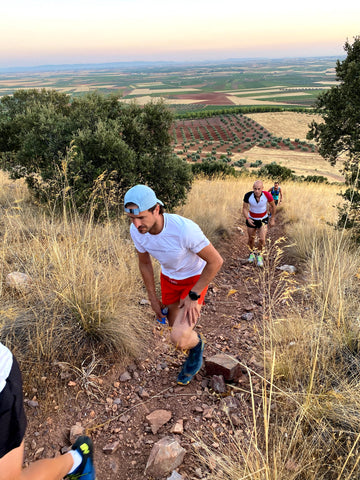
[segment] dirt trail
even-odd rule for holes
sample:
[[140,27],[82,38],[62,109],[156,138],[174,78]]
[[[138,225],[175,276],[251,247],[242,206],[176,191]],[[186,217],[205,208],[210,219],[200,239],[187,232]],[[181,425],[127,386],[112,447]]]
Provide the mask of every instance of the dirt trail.
[[[177,434],[180,443],[187,451],[183,463],[178,470],[185,478],[206,478],[208,472],[199,462],[193,452],[190,436],[197,434],[213,443],[211,431],[222,437],[223,431],[244,430],[251,419],[251,401],[248,393],[249,379],[246,373],[235,385],[229,385],[227,394],[220,395],[211,390],[203,368],[190,385],[183,387],[176,385],[176,377],[183,359],[168,345],[166,331],[154,325],[153,334],[150,340],[147,356],[125,367],[116,364],[102,377],[91,381],[101,390],[89,389],[95,396],[87,396],[74,377],[64,378],[63,406],[51,408],[45,413],[40,401],[39,407],[26,406],[29,424],[26,440],[26,461],[56,455],[69,444],[69,428],[77,422],[89,430],[95,444],[95,457],[98,480],[145,480],[144,470],[152,445],[161,438],[169,434],[178,420],[183,420],[184,434]],[[206,337],[207,343],[204,354],[208,357],[220,352],[225,352],[238,358],[243,364],[260,373],[262,352],[258,349],[256,326],[261,326],[262,318],[261,294],[257,281],[259,269],[244,262],[248,255],[246,243],[247,238],[242,225],[235,226],[232,235],[221,243],[219,249],[224,258],[224,265],[209,289],[198,327]],[[166,409],[172,412],[172,419],[153,435],[145,416],[157,409]],[[233,395],[237,399],[239,407],[234,418],[239,425],[230,425],[228,417],[224,410],[228,395]],[[272,242],[283,235],[281,221],[270,230],[268,235]],[[119,440],[119,448],[113,454],[104,454],[103,447]],[[260,382],[255,374],[252,379],[255,391],[260,391]],[[120,381],[120,376],[126,369],[129,380]]]

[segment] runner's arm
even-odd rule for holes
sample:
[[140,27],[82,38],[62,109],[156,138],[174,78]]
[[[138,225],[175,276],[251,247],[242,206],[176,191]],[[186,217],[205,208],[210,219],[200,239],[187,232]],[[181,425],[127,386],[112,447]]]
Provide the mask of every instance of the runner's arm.
[[245,202],[243,202],[243,215],[246,220],[252,225],[253,225],[253,221],[250,217],[249,219],[249,204]]
[[282,201],[283,197],[282,193],[282,189],[280,187],[280,193],[279,191],[280,195],[280,204]]
[[208,286],[222,266],[223,260],[221,256],[211,243],[205,247],[199,252],[197,254],[199,257],[206,261],[206,264],[202,272],[198,281],[194,286],[192,290],[199,294],[200,294],[203,289]]
[[[223,259],[219,253],[211,243],[196,254],[205,261],[206,264],[198,280],[191,290],[199,294],[206,288],[213,279],[223,264]],[[194,326],[199,316],[198,305],[196,301],[191,300],[188,295],[185,299],[180,301],[179,307],[185,309],[184,316],[188,321],[190,326]]]
[[271,216],[270,220],[270,224],[272,227],[275,223],[275,217],[276,207],[274,199],[273,201],[269,202],[269,207]]
[[157,297],[154,277],[154,273],[151,258],[148,252],[141,253],[137,251],[138,257],[139,270],[140,270],[148,296],[151,306],[158,318],[161,318],[161,300]]
[[249,211],[249,204],[245,202],[243,202],[243,215],[245,219],[248,219]]

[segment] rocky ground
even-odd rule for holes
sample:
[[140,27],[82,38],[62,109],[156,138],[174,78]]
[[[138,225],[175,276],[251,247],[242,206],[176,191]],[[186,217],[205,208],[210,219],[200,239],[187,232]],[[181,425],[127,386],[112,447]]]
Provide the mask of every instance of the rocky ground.
[[[253,370],[252,381],[255,392],[260,392],[261,386],[256,372],[262,373],[262,352],[259,348],[258,334],[263,321],[263,306],[258,267],[249,265],[244,261],[247,257],[246,236],[242,224],[234,227],[232,236],[224,240],[219,248],[225,260],[222,269],[209,289],[198,329],[205,335],[207,342],[204,354],[206,358],[222,352],[237,358],[242,364],[243,374],[239,380],[227,383],[225,392],[215,391],[204,367],[189,386],[178,386],[175,379],[184,359],[168,345],[166,329],[154,323],[153,333],[148,346],[147,355],[133,363],[123,365],[115,364],[103,374],[94,376],[90,366],[81,373],[66,369],[62,372],[64,389],[53,396],[53,404],[42,405],[36,391],[27,392],[26,407],[29,425],[26,437],[26,463],[38,458],[51,457],[65,451],[71,443],[72,437],[84,431],[92,437],[95,445],[95,457],[98,480],[140,480],[153,478],[144,472],[151,449],[158,440],[168,435],[174,436],[186,451],[182,464],[176,470],[181,477],[174,474],[172,478],[195,479],[206,479],[212,467],[211,462],[207,465],[202,464],[196,454],[197,438],[201,437],[216,449],[222,441],[227,442],[228,434],[236,436],[236,431],[245,430],[251,422],[252,412],[249,377],[246,366]],[[159,409],[166,410],[167,422],[160,427],[145,417]],[[284,233],[280,220],[277,225],[269,230],[269,235],[272,243]]]

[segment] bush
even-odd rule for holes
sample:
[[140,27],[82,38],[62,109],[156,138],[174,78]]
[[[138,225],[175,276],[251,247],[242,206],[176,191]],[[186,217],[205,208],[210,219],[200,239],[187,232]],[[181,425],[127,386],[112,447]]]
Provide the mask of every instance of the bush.
[[244,166],[246,163],[246,159],[242,159],[235,161],[233,164],[233,166],[240,167],[240,168]]
[[255,162],[251,163],[250,162],[250,167],[255,168],[260,167],[258,166],[262,165],[262,161],[260,160],[256,160]]
[[227,176],[236,176],[236,171],[233,167],[224,162],[204,160],[201,164],[199,163],[192,165],[191,164],[193,175],[203,174],[208,177]]
[[[58,92],[44,89],[40,91],[35,90],[19,91],[12,96],[5,96],[0,99],[0,149],[1,167],[9,172],[12,178],[24,178],[35,196],[55,207],[65,197],[83,211],[89,208],[89,200],[99,216],[106,206],[115,211],[119,208],[119,200],[126,189],[137,183],[146,183],[153,188],[169,210],[184,201],[192,181],[191,169],[182,159],[173,155],[171,141],[172,115],[164,103],[150,103],[142,107],[132,104],[121,103],[116,95],[107,96],[93,93],[76,98],[70,103],[70,97]],[[95,193],[101,182],[101,196]],[[117,199],[110,202],[104,199]]]
[[276,164],[276,162],[271,162],[273,163],[265,165],[259,169],[258,174],[260,176],[270,177],[271,178],[277,180],[275,179],[282,181],[289,179],[293,179],[294,175],[292,170],[286,167]]
[[304,179],[305,182],[320,183],[328,183],[328,182],[327,178],[323,176],[313,175],[311,175],[304,177]]

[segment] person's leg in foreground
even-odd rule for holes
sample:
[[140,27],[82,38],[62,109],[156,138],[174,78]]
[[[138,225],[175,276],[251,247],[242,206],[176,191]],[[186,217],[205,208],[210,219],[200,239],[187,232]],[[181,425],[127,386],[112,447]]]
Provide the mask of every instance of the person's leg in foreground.
[[[171,342],[179,349],[189,351],[188,355],[177,378],[177,383],[181,385],[187,385],[199,371],[201,369],[203,360],[203,352],[205,345],[205,340],[203,336],[194,331],[194,326],[190,326],[188,320],[184,316],[182,310],[180,309],[173,324],[171,332]],[[197,307],[200,315],[201,305],[197,303]]]
[[13,356],[11,370],[0,393],[0,480],[60,480],[66,476],[71,479],[95,480],[95,472],[93,464],[93,448],[91,439],[86,436],[79,437],[72,447],[70,452],[55,458],[38,460],[23,469],[24,449],[24,436],[27,422],[24,409],[21,374],[15,358]]
[[[95,472],[93,464],[93,454],[92,443],[89,437],[82,436],[77,439],[70,452],[55,458],[38,460],[23,469],[22,468],[24,453],[24,440],[20,446],[12,450],[0,459],[0,480],[62,480],[65,476],[70,479],[95,480]],[[73,466],[80,463],[75,469]]]

